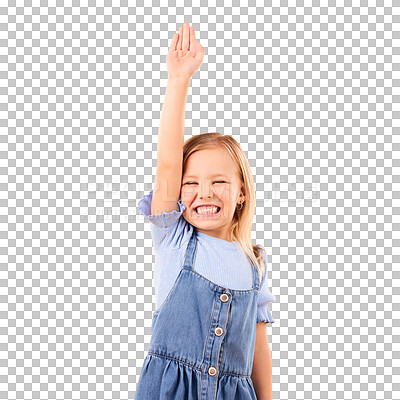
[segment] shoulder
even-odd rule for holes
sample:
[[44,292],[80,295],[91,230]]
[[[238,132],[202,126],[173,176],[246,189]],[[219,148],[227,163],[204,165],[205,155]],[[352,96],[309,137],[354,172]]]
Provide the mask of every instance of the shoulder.
[[267,254],[265,248],[265,247],[260,244],[256,244],[255,246],[256,246],[259,256],[260,255],[263,262],[264,266],[263,268],[264,272],[261,279],[260,283],[260,287],[262,287],[263,283],[265,282],[267,271]]
[[150,223],[150,227],[152,235],[154,250],[167,250],[178,249],[188,242],[193,231],[194,227],[186,221],[182,214],[186,207],[181,201],[181,199],[178,200],[177,205],[178,210],[174,210],[170,212],[164,212],[160,214],[151,214],[151,205],[153,193],[153,189],[147,194],[145,194],[138,204],[138,210]]

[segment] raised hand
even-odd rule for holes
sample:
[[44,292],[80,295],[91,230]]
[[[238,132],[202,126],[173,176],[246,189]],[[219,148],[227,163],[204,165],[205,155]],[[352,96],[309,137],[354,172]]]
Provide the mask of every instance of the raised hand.
[[167,67],[169,78],[181,77],[186,78],[191,78],[200,67],[202,64],[205,51],[202,45],[196,41],[194,26],[190,27],[188,22],[185,22],[184,25],[179,28],[179,32],[174,34],[166,59]]

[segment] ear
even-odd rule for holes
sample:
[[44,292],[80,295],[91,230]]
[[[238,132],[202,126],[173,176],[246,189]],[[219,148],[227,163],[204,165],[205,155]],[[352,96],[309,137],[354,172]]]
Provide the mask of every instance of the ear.
[[243,200],[245,200],[246,194],[246,190],[245,185],[242,181],[241,188],[241,196]]

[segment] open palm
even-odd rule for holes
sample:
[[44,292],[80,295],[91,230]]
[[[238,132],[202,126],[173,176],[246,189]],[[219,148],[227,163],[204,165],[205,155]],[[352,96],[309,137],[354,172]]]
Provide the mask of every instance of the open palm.
[[192,77],[202,64],[205,51],[201,44],[196,41],[194,26],[190,27],[189,23],[185,22],[184,25],[180,27],[179,32],[174,35],[167,55],[166,60],[169,77]]

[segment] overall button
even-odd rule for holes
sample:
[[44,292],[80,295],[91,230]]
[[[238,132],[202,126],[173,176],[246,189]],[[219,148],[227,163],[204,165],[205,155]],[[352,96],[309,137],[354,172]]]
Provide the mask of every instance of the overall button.
[[216,374],[217,372],[215,367],[211,366],[210,366],[208,370],[208,374],[211,376],[217,375]]
[[226,302],[228,301],[229,297],[226,293],[224,293],[220,296],[220,300],[225,303]]
[[215,330],[215,332],[214,330],[216,336],[221,336],[223,334],[223,330],[219,325]]

